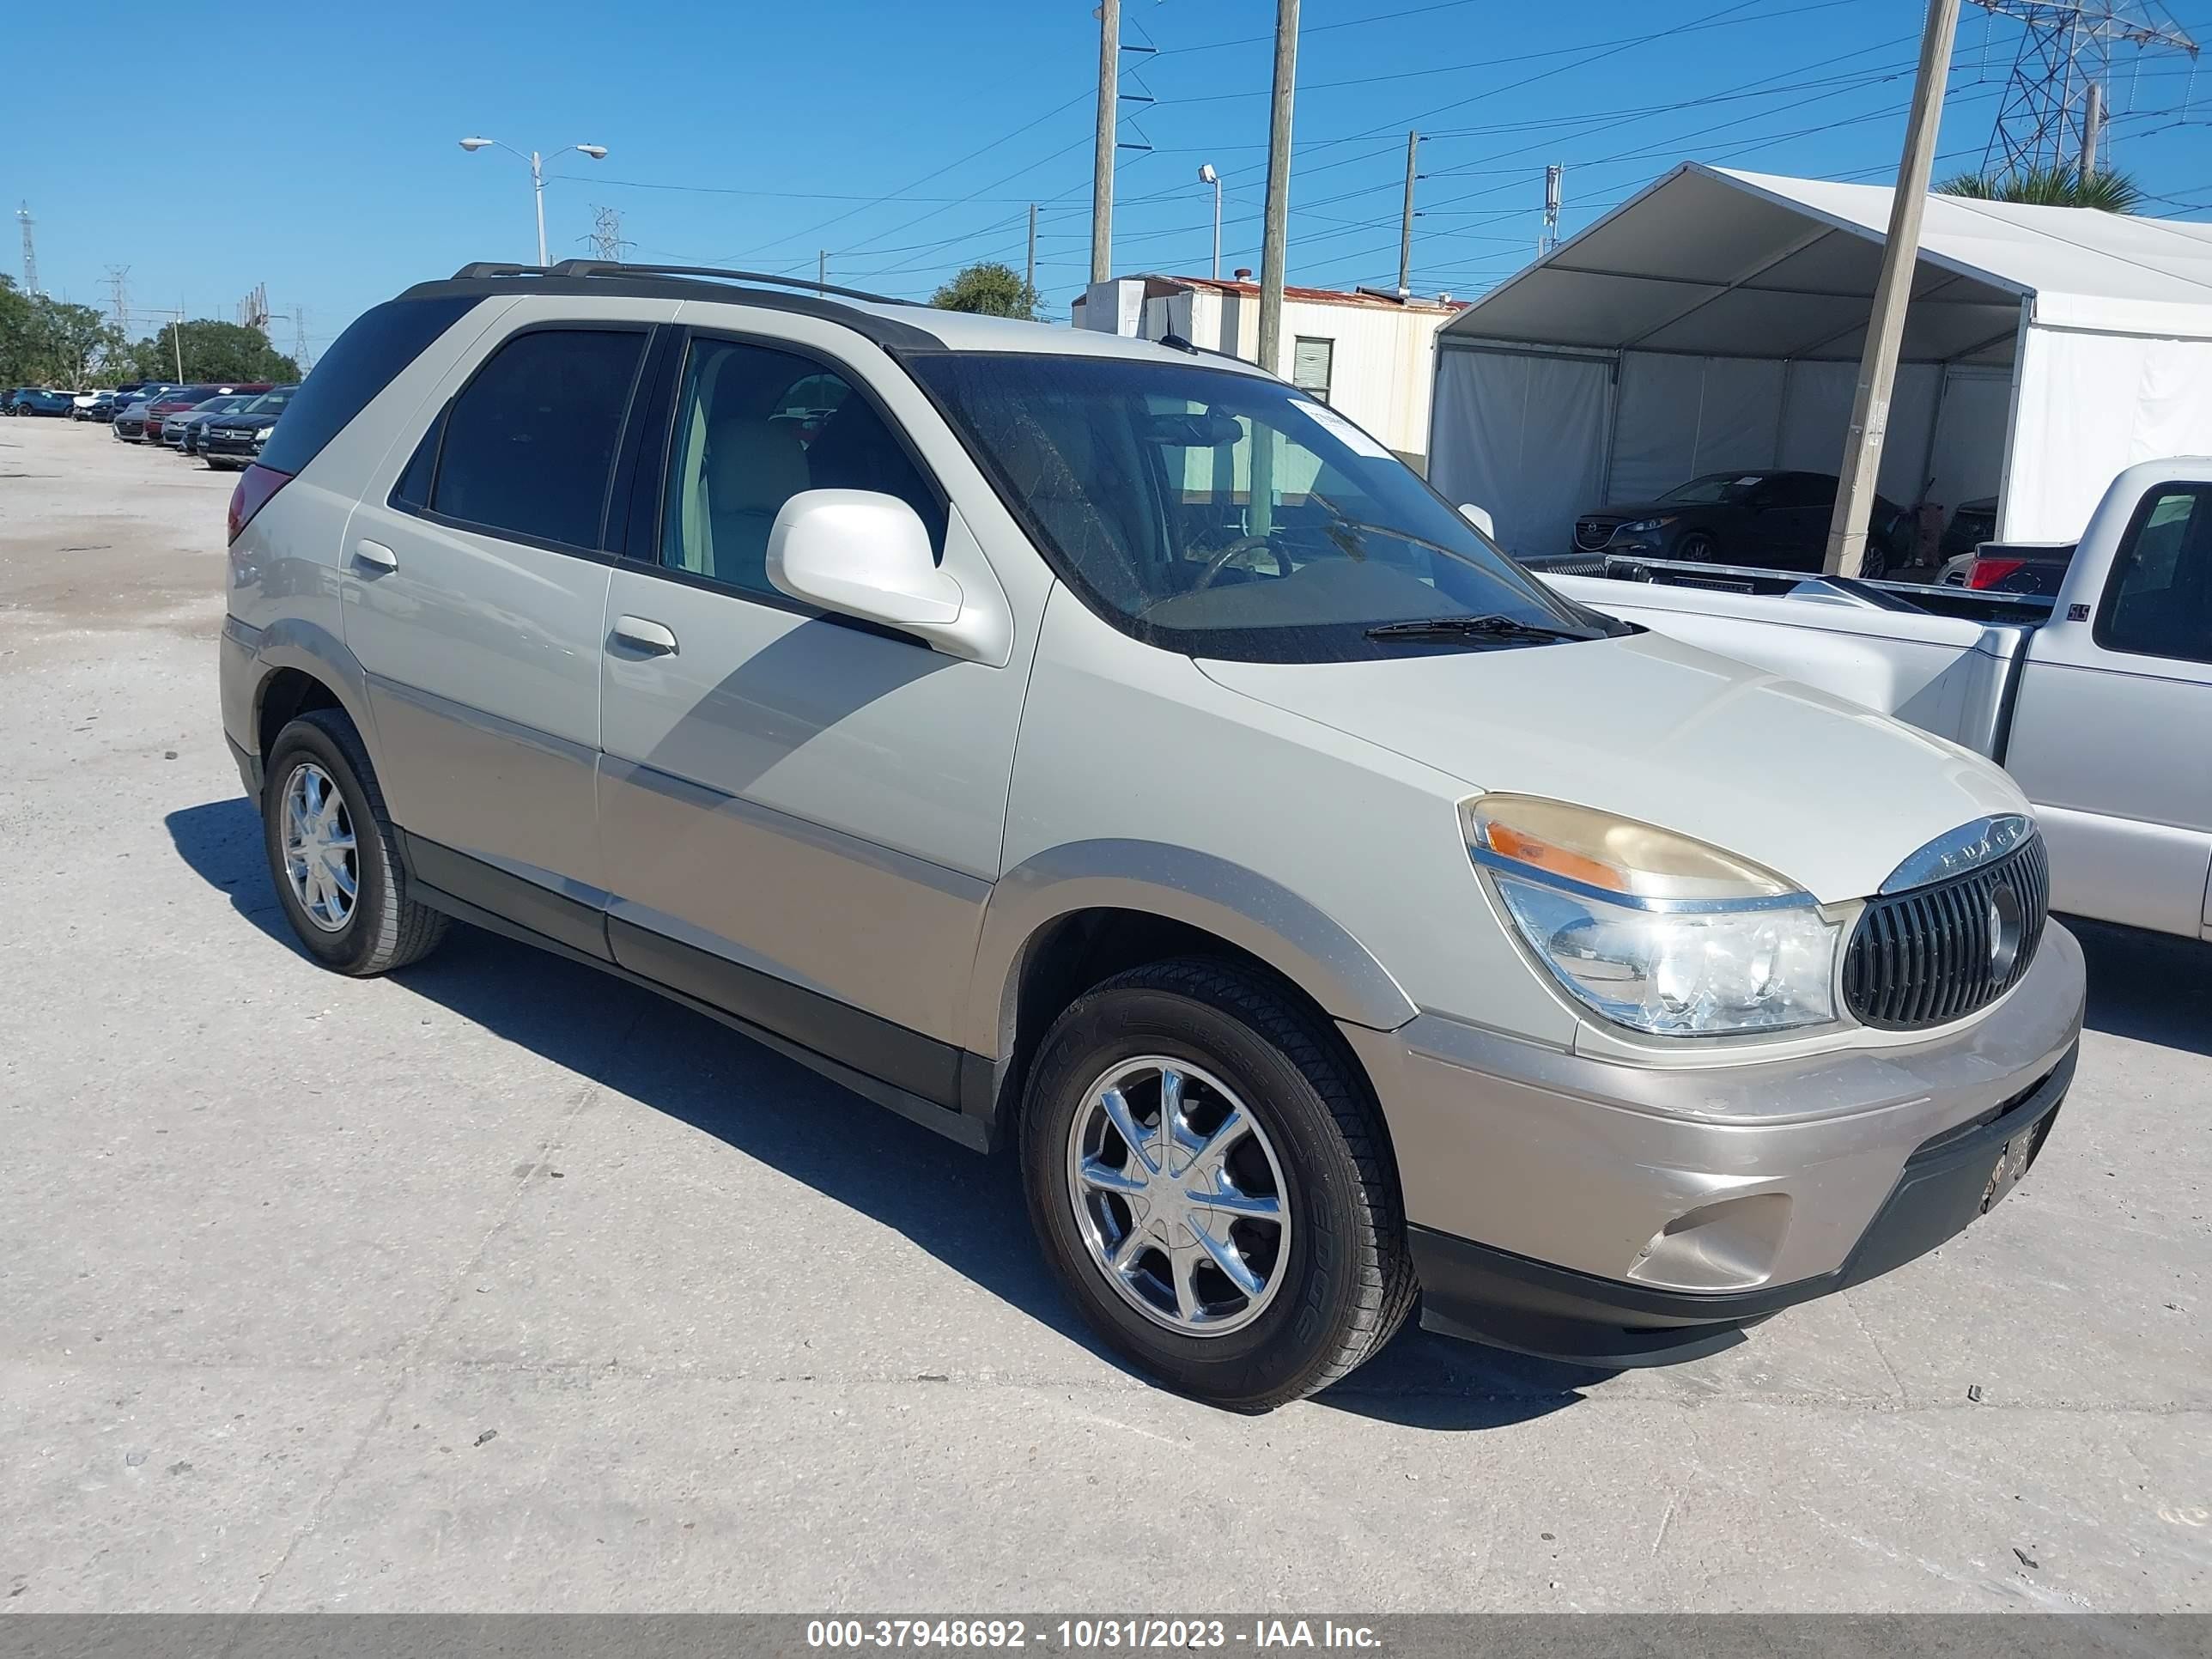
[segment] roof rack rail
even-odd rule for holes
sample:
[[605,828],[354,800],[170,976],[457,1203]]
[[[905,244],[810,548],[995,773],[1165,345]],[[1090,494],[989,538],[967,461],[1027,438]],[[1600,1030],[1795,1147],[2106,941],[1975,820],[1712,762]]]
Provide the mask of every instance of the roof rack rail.
[[862,290],[762,272],[716,267],[568,259],[550,266],[493,262],[471,263],[455,273],[454,281],[531,275],[574,277],[641,275],[703,277],[769,286],[878,304],[909,305],[915,302]]

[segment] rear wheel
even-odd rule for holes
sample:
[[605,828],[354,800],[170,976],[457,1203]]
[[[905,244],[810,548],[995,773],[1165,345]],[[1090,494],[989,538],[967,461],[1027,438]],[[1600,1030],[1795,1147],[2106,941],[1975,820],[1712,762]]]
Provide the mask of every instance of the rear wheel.
[[367,754],[349,720],[335,709],[313,710],[286,726],[270,748],[261,799],[265,848],[277,896],[301,943],[316,959],[337,971],[356,976],[374,975],[421,959],[442,941],[447,918],[409,899],[397,842]]
[[1188,959],[1135,969],[1088,992],[1055,1021],[1033,1065],[1022,1122],[1022,1162],[1032,1222],[1047,1254],[1086,1321],[1115,1349],[1177,1389],[1236,1410],[1262,1412],[1328,1386],[1363,1362],[1402,1325],[1416,1291],[1385,1134],[1366,1089],[1325,1026],[1263,979],[1224,964]]

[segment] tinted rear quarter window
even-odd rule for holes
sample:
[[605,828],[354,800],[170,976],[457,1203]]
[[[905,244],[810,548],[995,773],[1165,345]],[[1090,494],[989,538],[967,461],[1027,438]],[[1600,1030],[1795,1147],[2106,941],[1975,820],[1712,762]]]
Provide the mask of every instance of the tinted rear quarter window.
[[447,296],[388,301],[365,313],[333,343],[285,408],[283,418],[264,447],[260,465],[296,475],[380,392],[428,345],[477,302],[472,296]]
[[441,517],[527,539],[592,550],[599,547],[605,501],[623,417],[648,337],[644,331],[544,329],[518,335],[500,347],[465,387],[450,409],[432,492],[431,510]]

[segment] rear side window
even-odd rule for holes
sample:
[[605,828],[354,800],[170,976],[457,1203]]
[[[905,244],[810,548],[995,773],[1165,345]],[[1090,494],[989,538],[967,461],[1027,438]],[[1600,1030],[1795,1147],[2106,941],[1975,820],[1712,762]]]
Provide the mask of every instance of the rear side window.
[[428,345],[477,302],[471,295],[390,301],[362,314],[334,342],[285,409],[284,417],[264,447],[260,465],[290,474],[297,474],[380,392]]
[[645,331],[547,329],[520,334],[499,348],[455,399],[448,414],[429,507],[437,515],[524,539],[597,550],[622,423],[648,337]]

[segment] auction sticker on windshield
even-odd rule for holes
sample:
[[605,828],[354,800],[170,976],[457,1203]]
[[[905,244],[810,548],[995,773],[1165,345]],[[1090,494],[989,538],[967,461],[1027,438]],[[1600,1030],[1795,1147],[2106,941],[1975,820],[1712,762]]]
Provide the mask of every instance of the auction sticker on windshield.
[[1378,441],[1326,405],[1319,402],[1302,402],[1294,404],[1311,420],[1365,459],[1392,459],[1391,452]]

